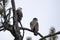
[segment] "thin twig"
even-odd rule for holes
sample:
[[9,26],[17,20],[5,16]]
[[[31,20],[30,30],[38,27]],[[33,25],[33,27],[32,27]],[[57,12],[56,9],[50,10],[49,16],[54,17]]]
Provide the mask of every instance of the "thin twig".
[[[21,21],[20,20],[20,24],[22,28],[23,28]],[[24,33],[25,33],[23,29],[23,37],[24,37]],[[23,39],[23,38],[22,37],[22,39]]]
[[59,32],[57,32],[53,34],[48,35],[41,38],[40,40],[42,40],[49,37],[54,36],[60,34],[60,30]]

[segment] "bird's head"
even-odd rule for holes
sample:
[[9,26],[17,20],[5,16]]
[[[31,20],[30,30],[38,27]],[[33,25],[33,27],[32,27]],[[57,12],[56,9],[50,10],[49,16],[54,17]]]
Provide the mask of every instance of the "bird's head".
[[20,7],[18,7],[17,10],[22,11],[22,8]]
[[37,18],[33,18],[33,21],[38,21],[38,19]]

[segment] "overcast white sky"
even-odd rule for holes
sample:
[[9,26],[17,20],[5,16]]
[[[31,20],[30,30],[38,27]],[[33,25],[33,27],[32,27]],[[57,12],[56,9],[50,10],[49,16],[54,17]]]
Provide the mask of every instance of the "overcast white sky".
[[[22,7],[23,15],[22,23],[25,28],[30,28],[29,25],[30,21],[35,17],[39,18],[38,19],[39,25],[39,31],[42,35],[46,36],[45,35],[49,34],[49,29],[53,26],[54,26],[56,30],[57,31],[55,32],[60,31],[60,0],[15,0],[16,8],[21,7]],[[9,31],[4,31],[6,32],[1,31],[3,32],[0,32],[0,40],[13,40],[14,38]],[[33,35],[33,33],[26,31],[25,33],[24,40],[26,40],[26,37],[32,37],[32,40],[37,40],[41,37],[37,36],[37,37]],[[7,7],[11,7],[10,1]],[[58,40],[60,40],[59,36],[60,38],[60,36],[59,34]]]

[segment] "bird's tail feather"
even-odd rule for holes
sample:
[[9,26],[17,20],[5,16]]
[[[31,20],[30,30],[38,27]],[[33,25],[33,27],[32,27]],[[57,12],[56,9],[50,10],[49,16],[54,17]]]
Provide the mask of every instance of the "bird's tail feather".
[[37,36],[37,32],[35,30],[34,35]]
[[33,31],[35,36],[37,36],[37,32],[34,27]]

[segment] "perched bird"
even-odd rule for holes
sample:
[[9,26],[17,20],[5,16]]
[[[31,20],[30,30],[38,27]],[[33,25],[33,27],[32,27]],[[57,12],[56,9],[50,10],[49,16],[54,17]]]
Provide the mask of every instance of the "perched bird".
[[21,7],[16,10],[17,15],[17,19],[19,23],[21,21],[23,16],[22,9]]
[[[21,26],[22,27],[23,27],[21,21],[23,16],[22,9],[20,6],[16,11],[17,15],[17,19]],[[23,31],[23,35],[24,37],[24,29]],[[23,39],[23,38],[22,36],[21,40]]]
[[38,19],[37,18],[33,18],[33,19],[30,23],[31,30],[33,31],[35,36],[37,36],[37,33],[39,29],[37,28],[39,27],[38,23]]

